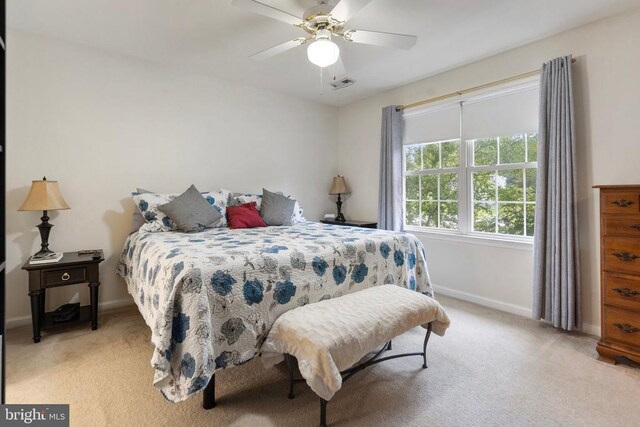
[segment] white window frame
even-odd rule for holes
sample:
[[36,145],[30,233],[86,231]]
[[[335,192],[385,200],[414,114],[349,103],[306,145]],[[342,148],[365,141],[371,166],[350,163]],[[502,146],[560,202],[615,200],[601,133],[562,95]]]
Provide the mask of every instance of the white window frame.
[[[539,79],[531,80],[486,93],[467,96],[463,95],[453,102],[445,102],[423,109],[412,111],[411,114],[423,113],[456,106],[460,106],[460,128],[459,137],[460,163],[458,168],[437,169],[425,171],[406,171],[406,164],[405,147],[412,145],[435,143],[453,140],[453,138],[441,141],[415,142],[402,146],[402,199],[403,225],[405,230],[415,233],[427,235],[441,239],[459,241],[467,243],[531,250],[533,243],[533,237],[473,231],[473,187],[472,172],[537,168],[537,162],[483,166],[475,166],[473,144],[476,139],[465,139],[463,132],[464,111],[463,107],[464,103],[477,101],[482,99],[525,90],[535,87],[539,87]],[[458,230],[409,225],[406,224],[406,187],[406,176],[415,175],[442,174],[440,173],[458,173]],[[440,222],[440,214],[438,210],[438,225]],[[523,130],[523,134],[531,134]],[[526,192],[524,197],[526,205]],[[512,135],[501,135],[507,137]]]

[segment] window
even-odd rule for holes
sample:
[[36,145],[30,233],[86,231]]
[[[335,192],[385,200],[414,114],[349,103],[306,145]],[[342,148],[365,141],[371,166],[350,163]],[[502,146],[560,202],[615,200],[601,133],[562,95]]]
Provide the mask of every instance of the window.
[[536,193],[537,129],[537,84],[528,84],[521,87],[416,112],[405,114],[404,167],[404,200],[405,226],[424,228],[452,233],[528,239],[533,236]]
[[458,184],[460,173],[460,140],[450,140],[433,143],[405,146],[406,165],[405,182],[405,216],[407,225],[422,226],[458,230]]

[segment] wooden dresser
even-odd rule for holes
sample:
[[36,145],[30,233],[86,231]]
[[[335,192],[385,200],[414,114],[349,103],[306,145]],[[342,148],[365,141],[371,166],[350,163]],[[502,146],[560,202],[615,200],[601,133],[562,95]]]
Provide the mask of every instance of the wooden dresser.
[[640,185],[632,185],[610,186],[594,186],[600,190],[601,252],[601,338],[597,346],[598,353],[603,357],[614,358],[624,357],[640,364]]

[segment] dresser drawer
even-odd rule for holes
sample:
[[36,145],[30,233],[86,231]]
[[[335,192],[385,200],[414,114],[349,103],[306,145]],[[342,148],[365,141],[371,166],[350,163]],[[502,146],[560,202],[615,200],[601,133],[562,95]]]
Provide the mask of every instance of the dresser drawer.
[[603,218],[603,228],[602,233],[606,236],[627,236],[640,238],[640,215],[605,215]]
[[630,190],[628,191],[604,191],[601,195],[601,213],[640,213],[640,190]]
[[52,286],[78,282],[82,282],[87,280],[85,268],[79,267],[81,268],[73,268],[50,271],[43,272],[43,286]]
[[603,292],[605,305],[613,306],[636,310],[640,313],[640,277],[627,276],[614,274],[606,274],[604,276]]
[[640,347],[640,313],[609,307],[605,307],[604,312],[604,338],[607,340],[617,341],[630,346]]
[[603,240],[604,247],[603,256],[603,262],[604,270],[610,272],[619,272],[636,274],[640,274],[640,239],[636,238],[618,237],[605,237]]

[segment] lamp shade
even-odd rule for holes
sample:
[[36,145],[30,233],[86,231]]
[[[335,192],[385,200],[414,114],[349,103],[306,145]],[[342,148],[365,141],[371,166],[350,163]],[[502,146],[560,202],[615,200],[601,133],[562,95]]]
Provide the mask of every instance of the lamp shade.
[[332,183],[329,195],[343,194],[347,194],[351,193],[351,192],[346,183],[345,178],[339,175],[336,177],[334,177]]
[[35,180],[33,181],[29,192],[19,211],[40,211],[59,210],[70,209],[69,205],[67,204],[62,195],[57,181],[49,181],[45,178],[42,180]]

